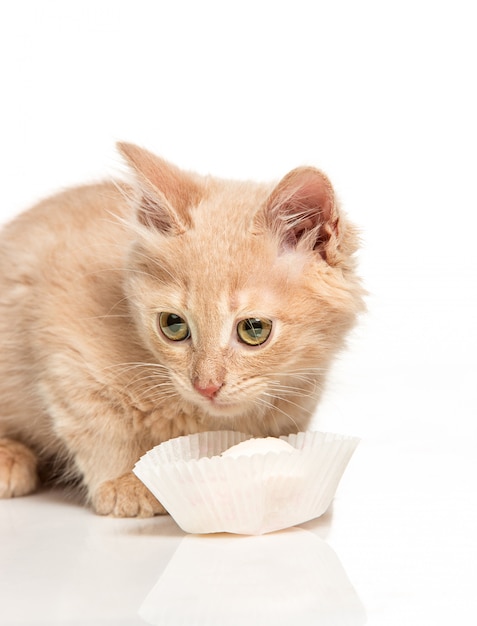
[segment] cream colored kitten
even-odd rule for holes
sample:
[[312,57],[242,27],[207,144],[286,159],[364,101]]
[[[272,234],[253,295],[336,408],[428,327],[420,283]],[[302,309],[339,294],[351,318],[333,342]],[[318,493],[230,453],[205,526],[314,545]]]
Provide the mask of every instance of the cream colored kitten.
[[276,185],[228,181],[186,173],[146,151],[127,143],[118,146],[134,172],[134,184],[106,183],[75,188],[40,203],[5,227],[0,237],[0,497],[30,494],[38,484],[37,472],[81,481],[96,512],[121,516],[146,516],[165,511],[130,471],[143,452],[169,438],[204,430],[235,429],[257,435],[281,435],[305,429],[318,401],[328,367],[363,306],[361,285],[355,274],[356,231],[340,211],[330,183],[320,171],[306,166],[292,171]]

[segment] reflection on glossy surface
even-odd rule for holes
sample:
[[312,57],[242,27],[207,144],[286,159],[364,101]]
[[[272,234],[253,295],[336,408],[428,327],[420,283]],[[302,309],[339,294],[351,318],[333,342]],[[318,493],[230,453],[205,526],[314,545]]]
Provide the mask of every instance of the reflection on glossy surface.
[[63,492],[42,492],[31,497],[0,501],[0,626],[62,626],[73,625],[143,626],[147,623],[164,626],[260,623],[265,626],[295,623],[300,626],[311,624],[357,626],[364,623],[364,610],[334,552],[316,533],[326,536],[332,516],[330,512],[306,530],[295,528],[263,536],[208,535],[204,536],[185,535],[168,515],[150,519],[116,519],[99,517],[77,503],[65,499]]
[[47,492],[28,497],[0,501],[0,626],[86,626],[103,624],[113,626],[141,626],[145,623],[136,613],[145,595],[166,565],[180,542],[183,535],[169,516],[156,519],[117,519],[98,517],[84,507],[65,500],[61,492]]
[[138,614],[149,624],[165,626],[171,624],[188,626],[192,624],[229,626],[249,623],[278,626],[296,623],[302,626],[311,625],[358,626],[365,623],[365,613],[360,601],[336,555],[328,544],[310,532],[297,528],[258,537],[231,536],[227,535],[185,536],[157,583],[143,602]]

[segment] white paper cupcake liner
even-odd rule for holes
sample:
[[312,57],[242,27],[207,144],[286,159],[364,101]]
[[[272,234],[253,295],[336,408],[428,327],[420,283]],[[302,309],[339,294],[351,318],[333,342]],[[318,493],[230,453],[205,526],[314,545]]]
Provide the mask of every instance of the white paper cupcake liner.
[[251,435],[229,431],[201,433],[172,439],[157,446],[140,458],[133,471],[159,500],[183,530],[190,533],[227,532],[241,534],[261,534],[293,526],[322,515],[330,505],[341,477],[359,441],[354,437],[318,432],[304,432],[282,438],[295,449],[289,452],[258,454],[236,458],[218,456],[224,451],[236,444],[251,438]]

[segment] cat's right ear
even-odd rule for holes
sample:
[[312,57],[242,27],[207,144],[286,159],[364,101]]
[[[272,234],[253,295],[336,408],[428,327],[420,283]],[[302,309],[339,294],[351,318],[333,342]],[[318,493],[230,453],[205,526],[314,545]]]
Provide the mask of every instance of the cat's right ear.
[[269,196],[263,209],[257,216],[258,225],[266,228],[276,236],[282,251],[298,249],[316,252],[328,263],[332,263],[341,238],[340,227],[340,216],[333,189],[329,180],[321,171],[311,167],[299,167],[286,175],[278,184]]
[[174,235],[183,233],[189,228],[191,223],[189,209],[200,197],[200,190],[198,184],[185,172],[148,151],[133,144],[121,142],[116,145],[120,152],[134,171],[137,183],[138,195],[137,215],[139,222],[149,228],[153,228],[163,233]]

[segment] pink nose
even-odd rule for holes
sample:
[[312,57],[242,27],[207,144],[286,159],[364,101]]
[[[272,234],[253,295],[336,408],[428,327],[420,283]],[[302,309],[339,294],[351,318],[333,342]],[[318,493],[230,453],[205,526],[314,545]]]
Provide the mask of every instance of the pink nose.
[[222,384],[213,384],[211,383],[206,386],[202,386],[198,381],[194,381],[194,388],[203,396],[210,399],[214,398],[222,386]]

